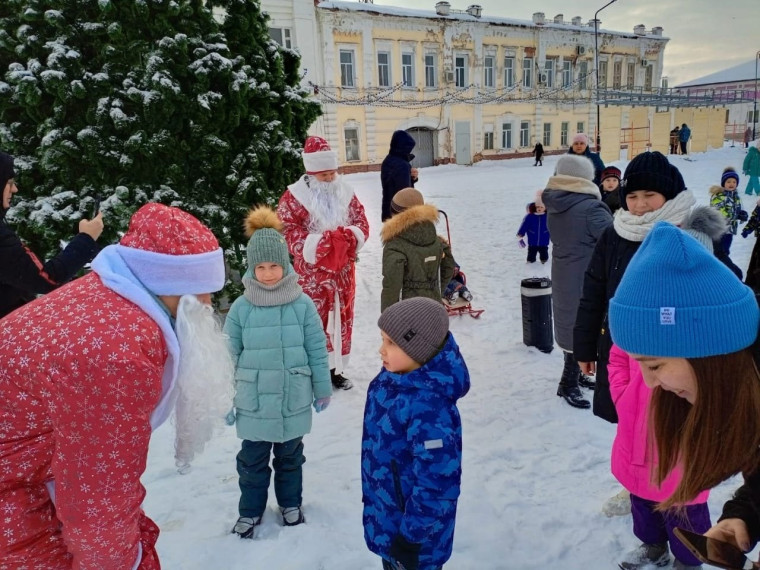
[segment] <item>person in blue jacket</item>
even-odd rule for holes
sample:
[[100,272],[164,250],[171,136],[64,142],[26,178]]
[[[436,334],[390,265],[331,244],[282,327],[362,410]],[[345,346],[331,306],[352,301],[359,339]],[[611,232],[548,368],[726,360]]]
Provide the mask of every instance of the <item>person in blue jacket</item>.
[[393,134],[391,139],[389,153],[383,161],[381,167],[382,202],[381,215],[383,222],[391,217],[392,213],[390,208],[392,199],[397,192],[405,188],[412,187],[417,180],[417,169],[411,166],[411,162],[414,158],[412,151],[416,143],[413,137],[407,132],[403,130],[397,130]]
[[295,526],[305,522],[302,507],[304,449],[303,436],[311,431],[312,419],[311,406],[319,413],[329,405],[332,392],[325,333],[314,303],[298,283],[298,275],[290,265],[287,244],[281,233],[282,223],[271,209],[262,206],[250,212],[246,220],[246,230],[250,238],[247,246],[248,270],[243,278],[245,293],[233,302],[224,324],[235,366],[235,410],[228,415],[228,423],[235,424],[238,437],[243,440],[237,459],[240,492],[239,517],[231,532],[242,538],[251,539],[266,510],[271,471],[270,460],[274,454],[274,490],[284,526]]
[[681,150],[681,154],[684,155],[688,154],[687,148],[688,142],[691,137],[691,131],[685,122],[681,127],[679,134],[679,139]]
[[573,138],[568,154],[584,156],[591,160],[594,166],[594,176],[593,181],[598,187],[601,183],[601,177],[602,173],[605,169],[605,165],[598,153],[591,152],[587,135],[583,133],[577,133]]
[[384,368],[369,385],[364,415],[361,458],[364,537],[369,549],[381,557],[384,570],[439,570],[450,557],[452,551],[457,502],[460,492],[462,449],[462,425],[456,402],[469,391],[470,381],[467,367],[452,334],[448,331],[449,317],[443,305],[429,298],[415,297],[398,302],[385,309],[378,321],[383,340],[379,351]]
[[550,235],[547,223],[546,209],[542,202],[532,202],[527,206],[528,212],[524,218],[520,227],[517,232],[517,237],[520,238],[521,246],[524,242],[524,237],[527,236],[527,263],[534,263],[538,254],[542,264],[548,262],[548,248],[550,241]]

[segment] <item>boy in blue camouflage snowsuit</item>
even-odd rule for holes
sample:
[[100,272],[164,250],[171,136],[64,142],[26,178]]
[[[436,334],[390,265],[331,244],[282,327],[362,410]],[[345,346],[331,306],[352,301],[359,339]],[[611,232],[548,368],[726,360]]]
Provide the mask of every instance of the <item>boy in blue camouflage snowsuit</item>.
[[364,534],[368,548],[382,558],[384,570],[438,570],[448,560],[452,551],[457,501],[460,492],[462,445],[462,428],[456,401],[468,392],[470,383],[468,370],[453,336],[448,332],[449,316],[441,304],[428,298],[416,297],[398,302],[385,309],[378,322],[382,338],[380,352],[384,368],[369,385],[364,416],[361,471],[362,477]]

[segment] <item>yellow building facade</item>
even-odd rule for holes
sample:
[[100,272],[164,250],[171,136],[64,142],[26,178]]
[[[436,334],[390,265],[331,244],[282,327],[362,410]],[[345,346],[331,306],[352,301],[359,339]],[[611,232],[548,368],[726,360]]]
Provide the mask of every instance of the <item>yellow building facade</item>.
[[[351,1],[315,2],[311,0],[263,1],[261,6],[271,17],[271,29],[301,52],[304,77],[323,106],[323,115],[311,128],[312,133],[325,137],[340,154],[344,172],[376,169],[387,153],[392,132],[406,129],[417,140],[415,166],[454,162],[467,165],[480,160],[527,156],[539,141],[547,152],[564,152],[577,132],[587,133],[592,141],[597,131],[597,108],[594,97],[597,73],[601,89],[653,91],[659,90],[667,41],[660,27],[649,30],[638,24],[632,34],[601,29],[595,34],[594,23],[575,16],[567,22],[561,14],[549,19],[539,12],[529,21],[487,16],[476,4],[462,10],[440,1],[428,10],[412,10]],[[604,106],[599,109],[602,158],[609,162],[649,149],[667,151],[669,129],[684,122],[706,128],[712,123],[711,112],[693,109],[678,110],[627,106]],[[722,122],[720,140],[694,127],[693,150],[722,143]]]

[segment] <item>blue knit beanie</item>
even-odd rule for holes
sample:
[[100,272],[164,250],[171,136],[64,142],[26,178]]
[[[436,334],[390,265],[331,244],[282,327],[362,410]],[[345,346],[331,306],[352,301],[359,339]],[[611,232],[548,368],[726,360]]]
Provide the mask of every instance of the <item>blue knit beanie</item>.
[[629,264],[609,306],[609,325],[613,342],[627,352],[645,356],[664,357],[695,358],[734,353],[749,346],[757,339],[760,310],[752,290],[741,282],[731,271],[694,238],[667,222],[659,222],[652,229]]
[[739,176],[737,172],[731,167],[727,167],[723,172],[721,178],[721,186],[723,187],[728,179],[733,178],[736,182],[738,186],[739,183]]

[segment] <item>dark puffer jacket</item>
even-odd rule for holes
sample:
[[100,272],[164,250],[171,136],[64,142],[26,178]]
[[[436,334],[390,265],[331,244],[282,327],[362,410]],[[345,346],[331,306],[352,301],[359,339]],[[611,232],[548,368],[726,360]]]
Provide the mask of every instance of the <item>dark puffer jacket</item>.
[[96,243],[88,234],[80,233],[74,237],[64,250],[44,264],[26,247],[22,243],[17,234],[0,218],[0,303],[0,318],[34,299],[39,294],[48,293],[71,279],[83,266],[94,258],[98,251]]
[[381,167],[382,203],[382,221],[390,218],[392,213],[390,207],[393,196],[400,190],[414,186],[414,181],[411,175],[411,162],[414,157],[412,151],[416,143],[413,137],[405,131],[399,130],[393,133],[391,140],[389,153],[383,161]]
[[[598,153],[592,152],[588,146],[587,146],[583,154],[579,156],[584,156],[590,159],[594,165],[594,170],[595,172],[593,181],[598,187],[601,183],[601,175],[605,168],[605,165]],[[568,152],[568,154],[577,155],[571,147]]]
[[426,297],[441,302],[443,292],[454,274],[455,263],[449,245],[437,235],[435,224],[438,218],[438,210],[434,205],[426,204],[413,207],[395,215],[385,222],[381,231],[381,239],[383,243],[383,286],[381,296],[381,311],[400,300],[415,297]]
[[448,560],[452,552],[457,500],[460,493],[462,446],[462,425],[456,402],[468,392],[470,385],[469,372],[451,333],[440,352],[420,368],[405,374],[391,373],[384,368],[370,384],[367,393],[362,440],[361,463],[364,536],[369,550],[389,561],[391,541],[399,534],[409,542],[421,545],[419,556],[419,570],[437,569]]

